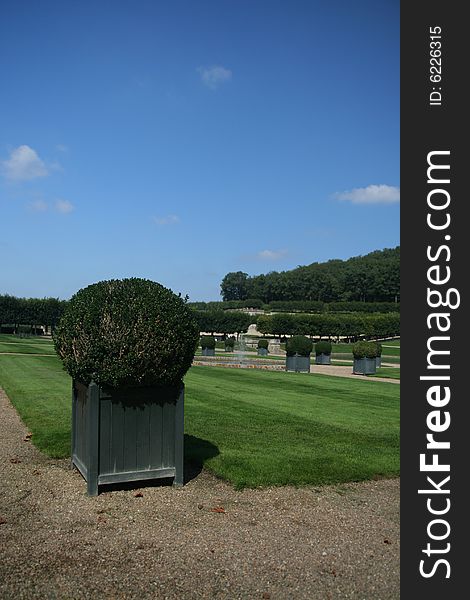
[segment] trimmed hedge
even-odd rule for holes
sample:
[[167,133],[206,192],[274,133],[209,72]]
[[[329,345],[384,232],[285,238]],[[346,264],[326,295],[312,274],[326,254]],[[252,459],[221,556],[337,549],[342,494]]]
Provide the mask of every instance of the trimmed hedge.
[[66,371],[75,379],[88,385],[92,379],[98,384],[115,388],[120,387],[160,385],[178,385],[191,365],[199,335],[199,330],[191,310],[186,306],[185,301],[158,283],[144,279],[130,278],[131,279],[101,281],[80,290],[72,297],[53,335],[55,349],[62,360]]
[[269,343],[269,341],[265,339],[259,339],[258,342],[257,347],[260,349],[268,349]]
[[219,310],[217,311],[194,311],[194,315],[199,325],[200,332],[217,333],[224,334],[245,333],[252,322],[256,322],[254,318],[242,312],[231,312]]
[[320,337],[346,337],[352,339],[360,337],[391,337],[400,334],[400,313],[374,314],[369,315],[349,313],[345,314],[303,314],[297,315],[277,313],[272,315],[262,315],[258,317],[257,328],[260,333],[275,335],[279,337],[287,335],[304,335]]
[[216,345],[215,337],[211,336],[202,336],[200,340],[200,344],[203,349],[205,348],[210,349],[215,349]]
[[326,355],[330,355],[332,351],[332,345],[330,342],[326,341],[320,341],[315,344],[315,354],[318,355],[322,354]]
[[297,354],[301,356],[309,356],[313,348],[313,344],[312,340],[304,336],[300,335],[296,335],[288,339],[286,343],[286,352],[288,356],[293,356]]
[[377,345],[375,342],[359,341],[354,344],[352,349],[353,355],[355,359],[369,358],[372,359],[377,357]]

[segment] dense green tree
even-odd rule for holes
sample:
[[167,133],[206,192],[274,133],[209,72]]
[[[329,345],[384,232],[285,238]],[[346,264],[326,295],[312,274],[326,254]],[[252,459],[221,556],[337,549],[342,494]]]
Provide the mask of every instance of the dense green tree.
[[221,294],[224,300],[244,300],[248,298],[248,287],[247,282],[248,274],[239,271],[227,274],[222,281],[221,286]]

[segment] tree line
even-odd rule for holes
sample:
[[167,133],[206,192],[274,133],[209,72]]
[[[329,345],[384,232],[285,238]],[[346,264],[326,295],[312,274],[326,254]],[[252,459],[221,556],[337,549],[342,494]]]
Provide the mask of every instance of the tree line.
[[54,298],[20,298],[5,294],[0,296],[0,330],[4,332],[13,333],[18,333],[21,326],[27,326],[33,331],[40,327],[44,327],[46,332],[50,329],[53,329],[58,322],[65,308],[67,301]]
[[347,301],[370,302],[398,302],[400,295],[400,247],[390,249],[378,250],[363,256],[353,257],[347,260],[336,259],[321,263],[315,262],[307,266],[300,266],[292,270],[280,272],[273,271],[266,274],[251,276],[241,271],[227,273],[221,283],[221,295],[225,301],[243,301],[249,298],[261,299],[265,304],[274,301],[299,301],[338,302]]

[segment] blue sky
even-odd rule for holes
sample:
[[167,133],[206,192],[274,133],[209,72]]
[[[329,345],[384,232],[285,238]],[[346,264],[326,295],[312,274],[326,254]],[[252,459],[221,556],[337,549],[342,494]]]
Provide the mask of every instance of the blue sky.
[[135,276],[149,278],[197,300],[220,300],[220,283],[226,272],[242,270],[251,275],[337,258],[343,259],[399,244],[399,2],[394,0],[270,1],[258,0],[168,1],[20,1],[3,3],[0,12],[0,63],[3,83],[0,98],[0,203],[2,222],[0,237],[0,292],[21,296],[69,298],[76,290],[99,280]]

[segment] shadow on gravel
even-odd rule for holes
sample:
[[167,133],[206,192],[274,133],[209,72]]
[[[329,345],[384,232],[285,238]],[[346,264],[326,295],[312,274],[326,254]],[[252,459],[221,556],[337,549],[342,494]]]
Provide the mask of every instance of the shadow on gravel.
[[[219,454],[219,450],[217,446],[206,440],[185,434],[184,437],[184,485],[197,477],[201,473],[205,461]],[[161,478],[163,479],[144,480],[103,485],[100,486],[100,493],[128,490],[137,490],[147,487],[152,487],[171,486],[173,482],[173,478]],[[70,469],[70,463],[66,463]]]

